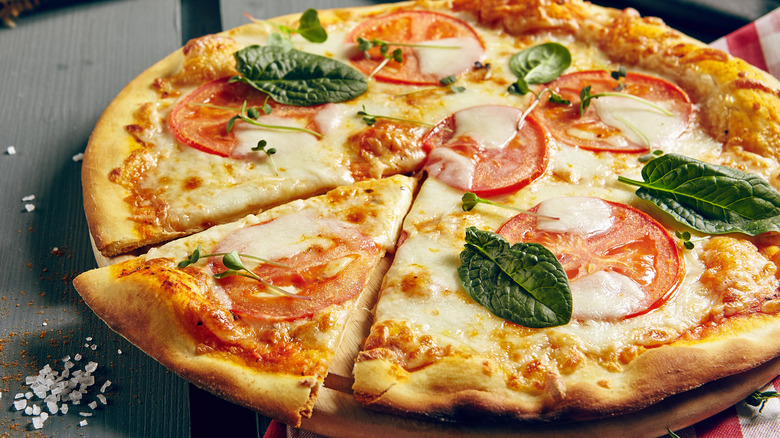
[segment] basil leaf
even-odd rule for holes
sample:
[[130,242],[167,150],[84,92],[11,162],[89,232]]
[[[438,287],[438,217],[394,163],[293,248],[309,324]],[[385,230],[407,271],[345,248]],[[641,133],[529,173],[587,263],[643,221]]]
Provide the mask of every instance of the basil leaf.
[[307,40],[316,43],[321,43],[326,41],[328,36],[327,33],[320,23],[318,16],[318,12],[314,9],[307,9],[302,15],[299,22],[299,27],[296,31]]
[[517,243],[511,246],[504,238],[494,233],[470,227],[466,230],[466,246],[460,256],[461,264],[457,271],[460,282],[473,299],[497,316],[515,323],[534,328],[550,327],[565,324],[570,321],[572,309],[572,298],[567,276],[560,263],[552,253],[540,244],[532,243]]
[[509,64],[510,70],[517,76],[524,79],[526,84],[542,84],[547,83],[559,77],[571,64],[571,53],[566,47],[558,43],[550,42],[531,47],[516,54],[510,59]]
[[367,90],[367,81],[361,73],[346,64],[326,57],[277,46],[265,46],[251,45],[234,53],[237,63],[236,67],[240,75],[232,80],[244,82],[259,90],[267,93],[279,103],[300,106],[308,106],[349,100],[362,94]]
[[756,175],[725,166],[714,165],[676,154],[665,154],[648,162],[643,168],[641,174],[645,181],[636,181],[619,176],[619,181],[641,187],[636,191],[637,196],[655,204],[681,223],[699,231],[710,234],[742,233],[752,236],[772,231],[780,231],[780,194],[767,181]]

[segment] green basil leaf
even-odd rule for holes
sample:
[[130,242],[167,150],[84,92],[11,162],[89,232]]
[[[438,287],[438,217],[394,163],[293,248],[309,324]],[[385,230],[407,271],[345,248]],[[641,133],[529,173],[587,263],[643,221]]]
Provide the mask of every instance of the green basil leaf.
[[460,256],[461,264],[457,271],[460,282],[473,299],[497,316],[515,323],[534,328],[550,327],[565,324],[570,321],[572,309],[572,296],[567,276],[560,263],[552,253],[540,244],[532,243],[517,243],[511,246],[504,238],[494,233],[470,227],[466,230],[466,246]]
[[753,236],[772,231],[780,232],[780,194],[767,181],[756,175],[725,166],[714,165],[676,154],[665,154],[648,162],[641,171],[644,181],[636,181],[620,177],[620,181],[641,187],[636,191],[637,196],[653,203],[681,223],[699,231],[709,234],[741,233]]
[[558,43],[550,42],[531,47],[516,54],[510,59],[509,64],[510,70],[517,76],[524,79],[526,84],[542,84],[547,83],[559,77],[571,64],[571,53],[566,47]]
[[302,14],[297,32],[307,40],[316,43],[321,43],[326,41],[328,36],[326,31],[322,26],[319,20],[317,11],[314,9],[308,9]]
[[367,90],[367,79],[357,70],[341,62],[329,58],[292,49],[288,50],[278,46],[263,46],[253,45],[240,50],[234,54],[237,62],[236,68],[241,75],[233,79],[246,83],[259,90],[267,93],[275,100],[280,103],[299,106],[308,106],[346,101],[362,94]]

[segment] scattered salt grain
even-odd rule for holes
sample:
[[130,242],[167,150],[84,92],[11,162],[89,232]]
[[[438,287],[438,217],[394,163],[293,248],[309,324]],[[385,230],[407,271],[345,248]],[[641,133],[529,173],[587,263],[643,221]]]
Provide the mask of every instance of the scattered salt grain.
[[33,397],[34,393],[29,391],[24,394],[24,397],[29,400],[30,399]]
[[94,351],[97,349],[97,344],[92,344],[90,348],[93,352]]
[[88,407],[94,410],[97,408],[97,402],[95,401],[88,403]]
[[24,410],[24,414],[29,416],[32,415],[33,415],[33,407],[31,406],[26,406]]
[[23,398],[19,399],[14,402],[14,407],[17,411],[24,410],[27,406],[27,400]]
[[89,342],[90,342],[94,339],[91,337],[86,337],[85,340]]
[[104,405],[107,405],[107,398],[102,394],[97,394],[96,398]]
[[32,424],[35,430],[36,429],[41,429],[45,420],[42,417],[38,416],[39,417],[34,417],[32,420]]
[[77,355],[74,355],[73,359],[76,361],[80,361],[82,358],[83,357],[79,354],[75,354]]
[[17,399],[24,398],[24,394],[22,393],[17,393],[16,395],[15,393],[14,399]]
[[120,356],[122,354],[122,350],[120,349],[118,349],[117,352]]
[[15,147],[13,146],[8,146],[6,152],[9,155],[15,155],[17,152]]
[[30,203],[28,203],[24,205],[24,207],[27,212],[31,212],[35,210],[35,205]]
[[63,415],[67,413],[69,409],[68,404],[64,403],[60,406],[60,411]]
[[35,200],[35,195],[29,195],[22,198],[22,202],[29,202]]
[[86,419],[81,421],[80,420],[79,425],[80,427],[84,427],[87,426],[88,423]]
[[54,414],[56,414],[59,410],[59,408],[56,402],[52,401],[48,401],[46,405],[49,412],[49,413]]
[[98,366],[98,363],[93,361],[90,361],[83,369],[89,373],[95,372]]
[[93,414],[90,412],[81,411],[80,413],[79,411],[79,415],[83,417],[91,417]]
[[83,159],[84,155],[84,153],[78,153],[72,157],[72,160],[75,162],[81,161]]
[[47,326],[48,325],[47,322],[43,322],[42,325],[43,326]]
[[109,380],[106,380],[106,381],[102,386],[100,389],[101,394],[102,393],[105,393],[106,389],[113,383]]

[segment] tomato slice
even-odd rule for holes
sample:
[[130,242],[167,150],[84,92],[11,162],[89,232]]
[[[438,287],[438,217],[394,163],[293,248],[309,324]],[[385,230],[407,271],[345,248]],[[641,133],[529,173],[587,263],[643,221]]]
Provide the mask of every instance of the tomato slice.
[[[429,43],[435,45],[437,40],[454,39],[464,39],[460,43],[456,41],[448,43],[461,49],[430,49],[436,58],[449,60],[443,74],[439,68],[428,68],[425,61],[419,55],[417,48],[389,45],[389,53],[400,48],[402,52],[403,62],[390,61],[373,77],[379,80],[398,83],[425,85],[438,84],[442,78],[452,75],[456,76],[466,71],[482,58],[485,47],[474,29],[467,23],[457,18],[444,14],[426,11],[402,11],[387,15],[370,18],[357,26],[347,37],[347,43],[356,43],[358,36],[371,40],[376,38],[391,43]],[[378,46],[368,50],[368,58],[360,51],[351,60],[354,66],[369,76],[384,59]],[[441,65],[440,61],[434,64]]]
[[[289,256],[276,257],[271,260],[288,266],[284,267],[262,263],[250,269],[266,282],[286,290],[293,288],[296,295],[303,298],[290,297],[269,289],[266,285],[254,279],[236,276],[225,277],[218,281],[232,303],[231,311],[239,315],[263,321],[281,321],[308,317],[328,306],[342,303],[360,294],[369,280],[370,274],[379,254],[378,246],[371,238],[362,233],[353,226],[339,222],[323,220],[321,231],[317,238],[328,240],[328,245],[314,244]],[[268,241],[268,233],[279,233],[279,227],[272,224],[276,219],[237,231],[217,246],[215,252],[245,251],[235,242],[249,239],[259,242]],[[220,260],[214,258],[211,262],[212,272],[219,273],[227,269]],[[246,258],[242,258],[246,266],[254,262]]]
[[272,107],[272,116],[303,119],[307,129],[319,132],[314,121],[314,117],[322,106],[300,107],[280,104],[268,98],[266,94],[246,84],[238,82],[229,82],[230,77],[225,77],[207,83],[196,89],[175,105],[168,119],[169,128],[179,142],[205,152],[228,157],[238,144],[238,140],[235,135],[235,129],[241,129],[242,122],[237,122],[229,134],[226,128],[228,121],[238,113],[246,100],[247,108],[262,107],[266,102]]
[[[681,253],[670,234],[656,221],[645,213],[627,205],[593,198],[579,198],[603,203],[612,224],[594,233],[584,233],[556,231],[538,225],[544,219],[528,214],[517,215],[501,226],[497,232],[511,243],[528,242],[540,243],[556,255],[566,272],[572,286],[574,304],[576,311],[578,299],[574,285],[575,281],[600,271],[619,274],[632,280],[638,284],[642,294],[633,305],[621,313],[621,318],[631,318],[645,313],[662,305],[672,294],[684,276],[684,267]],[[621,296],[606,296],[601,291],[601,300],[606,300],[606,307],[620,307]],[[591,218],[594,208],[581,208],[579,214],[584,218]],[[576,202],[576,198],[561,198],[553,202]],[[572,208],[565,207],[566,214],[576,214]],[[537,212],[540,206],[536,205],[530,212]],[[614,315],[602,319],[616,319]]]
[[[465,109],[450,115],[430,130],[422,140],[423,147],[429,154],[424,170],[431,176],[454,188],[473,192],[480,196],[491,196],[516,191],[526,186],[544,173],[548,162],[548,138],[542,126],[532,117],[526,117],[519,131],[517,126],[523,111],[510,107],[495,105],[485,105]],[[510,128],[513,133],[505,144],[498,146],[486,146],[488,140],[476,138],[469,134],[459,136],[459,124],[466,124],[462,121],[466,112],[477,115],[470,124],[479,126],[480,120],[505,119],[505,121],[484,129],[483,132],[505,131]],[[479,134],[479,129],[470,131],[475,135]]]
[[[546,86],[571,102],[570,105],[554,104],[545,99],[534,111],[541,123],[547,127],[553,137],[564,143],[587,150],[632,153],[644,152],[649,149],[647,139],[652,143],[674,140],[682,134],[689,123],[693,110],[692,104],[686,93],[674,84],[657,77],[636,73],[629,73],[621,81],[625,86],[617,92],[640,97],[663,107],[671,112],[674,116],[665,116],[645,104],[637,103],[631,99],[610,97],[613,103],[629,106],[630,111],[625,108],[617,108],[610,117],[620,120],[627,112],[636,111],[644,106],[644,117],[640,115],[637,123],[630,123],[620,129],[613,120],[609,125],[603,119],[597,107],[608,98],[593,99],[584,114],[580,116],[579,108],[581,89],[590,85],[592,95],[604,92],[616,92],[620,84],[604,70],[577,72],[564,75]],[[647,127],[638,125],[645,124],[642,120],[655,116],[659,126]],[[653,144],[655,148],[663,144]]]

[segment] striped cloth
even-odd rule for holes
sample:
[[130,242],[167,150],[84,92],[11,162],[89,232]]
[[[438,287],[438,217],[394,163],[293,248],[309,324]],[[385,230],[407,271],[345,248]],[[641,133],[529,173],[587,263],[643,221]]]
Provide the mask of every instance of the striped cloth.
[[[753,438],[780,437],[780,399],[769,399],[760,413],[757,408],[749,406],[742,402],[696,424],[675,432],[682,438]],[[755,66],[764,70],[780,79],[780,7],[774,11],[732,33],[713,42],[711,46],[741,58]],[[307,431],[288,427],[273,420],[263,438],[320,438],[320,436]],[[761,390],[780,390],[780,376]]]

